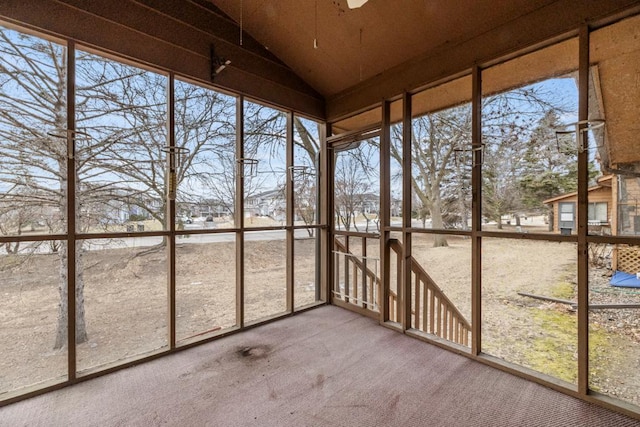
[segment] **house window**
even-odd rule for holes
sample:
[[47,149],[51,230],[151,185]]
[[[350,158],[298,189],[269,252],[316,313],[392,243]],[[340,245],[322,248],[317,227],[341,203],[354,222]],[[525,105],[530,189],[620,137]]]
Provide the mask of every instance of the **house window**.
[[594,202],[588,204],[588,222],[591,223],[599,223],[599,224],[608,222],[607,211],[607,202]]

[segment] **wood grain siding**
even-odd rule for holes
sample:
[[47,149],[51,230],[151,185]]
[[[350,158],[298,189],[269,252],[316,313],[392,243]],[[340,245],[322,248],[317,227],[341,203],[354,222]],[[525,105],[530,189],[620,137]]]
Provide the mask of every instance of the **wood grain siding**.
[[125,0],[117,2],[108,2],[73,0],[43,0],[27,4],[20,0],[5,0],[0,3],[0,19],[46,32],[59,37],[74,39],[80,44],[95,48],[205,83],[211,83],[210,46],[215,45],[217,54],[233,62],[215,78],[215,86],[235,92],[282,107],[295,110],[314,118],[324,119],[324,101],[320,95],[291,70],[247,35],[243,35],[243,46],[239,45],[239,28],[227,18],[219,15],[214,7],[203,7],[204,2],[192,1],[181,2],[178,8],[175,3],[156,0]]

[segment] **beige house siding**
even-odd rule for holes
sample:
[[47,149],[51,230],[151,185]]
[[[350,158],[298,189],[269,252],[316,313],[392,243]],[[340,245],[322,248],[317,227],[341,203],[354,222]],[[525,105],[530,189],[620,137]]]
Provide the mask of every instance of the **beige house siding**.
[[[601,186],[589,188],[588,197],[588,202],[590,203],[607,202],[607,221],[610,227],[613,227],[614,217],[614,213],[612,193],[612,188],[607,185],[599,185]],[[545,201],[545,204],[552,203],[553,211],[553,232],[560,232],[559,221],[559,203],[575,203],[577,206],[577,193],[571,193],[565,196],[561,196]]]

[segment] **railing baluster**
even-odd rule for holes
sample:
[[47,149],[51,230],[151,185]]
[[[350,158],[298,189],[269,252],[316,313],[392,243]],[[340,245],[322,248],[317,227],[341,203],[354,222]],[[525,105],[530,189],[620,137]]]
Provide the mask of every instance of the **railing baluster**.
[[415,295],[414,300],[415,298],[414,311],[414,327],[419,330],[420,326],[420,304],[421,300],[420,291],[420,277],[417,275],[415,275],[415,283],[414,288]]
[[442,305],[441,300],[438,295],[437,302],[437,315],[436,330],[436,334],[437,336],[442,337]]
[[368,271],[367,266],[367,244],[366,246],[367,241],[366,237],[361,238],[362,244],[362,261],[363,265],[362,280],[362,303],[361,305],[363,308],[366,307],[365,301],[368,301],[368,295],[366,287],[367,287],[367,280],[368,278],[366,272]]
[[392,295],[390,295],[389,302],[389,316],[391,321],[395,321],[395,308],[396,298]]
[[350,297],[350,288],[351,284],[349,267],[349,263],[351,260],[349,256],[347,255],[350,251],[350,244],[349,246],[350,241],[349,236],[345,236],[345,241],[344,245],[346,249],[345,252],[345,303],[350,301],[349,295]]
[[425,281],[421,281],[422,285],[421,287],[422,293],[423,302],[422,305],[422,325],[421,330],[426,332],[428,327],[427,316],[428,315],[427,310],[428,305],[427,300],[428,297],[427,292],[427,285]]
[[448,339],[448,319],[447,317],[448,313],[448,309],[446,303],[443,303],[442,306],[443,311],[442,326],[442,336],[444,339]]
[[352,269],[352,274],[353,292],[352,294],[356,305],[358,302],[358,283],[357,264],[353,261],[355,260],[351,259]]
[[[340,282],[340,255],[336,254],[335,257],[335,291],[338,292],[340,296],[341,295]],[[336,251],[339,250],[337,249],[339,248],[335,247]],[[343,297],[339,296],[339,299]]]
[[401,251],[397,251],[397,256],[396,263],[397,269],[396,290],[397,294],[396,303],[396,309],[395,311],[396,315],[395,322],[399,321],[400,317],[400,313],[402,313],[401,305],[404,297],[402,290],[402,279],[403,269],[402,256]]
[[429,289],[429,297],[430,317],[429,332],[433,334],[435,330],[435,299],[435,295],[433,290],[430,286]]

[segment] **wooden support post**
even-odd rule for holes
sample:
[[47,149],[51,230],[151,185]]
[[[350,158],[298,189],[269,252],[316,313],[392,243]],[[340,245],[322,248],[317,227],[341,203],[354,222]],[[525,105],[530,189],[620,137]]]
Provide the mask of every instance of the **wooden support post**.
[[[587,207],[588,191],[588,150],[580,150],[578,154],[578,169],[577,220],[578,224],[577,235],[578,240],[577,255],[578,264],[577,269],[578,293],[577,291],[578,310],[578,392],[583,395],[588,394],[589,386],[589,347],[588,343],[589,335],[588,255],[587,228],[588,211]],[[578,82],[579,88],[579,121],[588,120],[589,58],[589,29],[587,25],[583,25],[580,29],[579,36],[579,78]],[[580,143],[587,147],[588,132],[577,132],[576,138],[581,138]]]
[[[235,208],[235,225],[238,231],[236,233],[236,323],[240,328],[244,328],[244,237],[243,233],[244,225],[244,171],[243,165],[236,162],[235,167],[236,188],[235,195],[236,199]],[[236,98],[236,159],[242,159],[244,155],[244,97],[241,95]]]
[[481,351],[481,327],[482,317],[481,310],[482,304],[481,279],[482,275],[481,256],[482,241],[481,237],[482,225],[481,221],[482,215],[481,195],[482,177],[482,137],[481,133],[482,97],[481,69],[476,65],[472,72],[472,146],[473,150],[472,165],[472,228],[471,232],[472,246],[472,287],[471,291],[472,299],[472,337],[471,354],[478,355]]
[[[175,249],[176,233],[175,224],[176,208],[175,199],[169,197],[165,194],[167,204],[166,215],[166,221],[168,225],[169,234],[166,238],[168,239],[166,248],[167,260],[167,272],[168,276],[167,281],[168,310],[167,314],[168,318],[168,342],[170,350],[176,348],[176,258]],[[167,124],[167,144],[170,148],[175,146],[175,77],[174,73],[169,73],[167,92],[168,111]],[[168,151],[166,155],[167,168],[170,168],[171,158],[180,155],[174,151]],[[168,186],[169,193],[171,190]]]
[[[361,305],[362,308],[368,308],[367,300],[368,302],[367,282],[368,278],[367,273],[367,238],[363,236],[361,240],[362,246],[362,266],[363,264],[361,283],[362,286],[361,297],[362,304]],[[354,267],[354,272],[356,271]],[[354,265],[355,268],[355,262]]]
[[293,142],[294,144],[293,111],[286,114],[287,121],[286,134],[286,169],[287,173],[286,184],[286,227],[287,225],[286,235],[286,311],[291,314],[294,310],[294,286],[293,288],[295,270],[294,263],[295,241],[295,232],[293,228],[294,212],[294,191],[295,175],[293,171],[294,161],[294,151]]
[[412,137],[411,108],[411,94],[404,92],[403,97],[403,163],[402,167],[403,171],[403,219],[402,223],[404,252],[403,255],[403,279],[402,284],[398,290],[402,289],[402,294],[398,293],[399,298],[402,298],[402,326],[403,332],[411,328],[412,319],[411,310],[412,303],[411,298],[411,260],[412,254],[411,249],[412,245],[411,234],[411,198],[412,194],[411,171],[411,165],[412,161],[411,154]]
[[327,138],[331,133],[331,124],[326,124],[321,130],[320,184],[321,188],[319,206],[321,209],[321,222],[324,227],[319,232],[321,233],[322,259],[322,271],[324,278],[322,285],[325,301],[331,303],[333,299],[333,290],[339,286],[339,266],[335,262],[336,260],[333,253],[334,247],[334,238],[333,234],[334,224],[334,203],[333,198],[334,184],[334,155],[333,151],[328,149]]
[[67,85],[66,89],[67,95],[67,146],[71,151],[67,156],[67,187],[66,191],[67,197],[67,209],[66,213],[67,219],[67,322],[68,380],[72,382],[76,379],[76,254],[77,233],[76,226],[76,183],[74,143],[75,129],[75,54],[75,43],[72,39],[67,41]]
[[379,217],[380,223],[380,269],[381,291],[379,296],[380,318],[380,322],[387,322],[390,318],[389,302],[390,298],[390,253],[389,242],[390,234],[389,230],[390,222],[390,208],[391,204],[390,185],[391,178],[390,167],[390,139],[390,102],[385,100],[382,104],[382,119],[380,141],[380,173],[381,187]]

